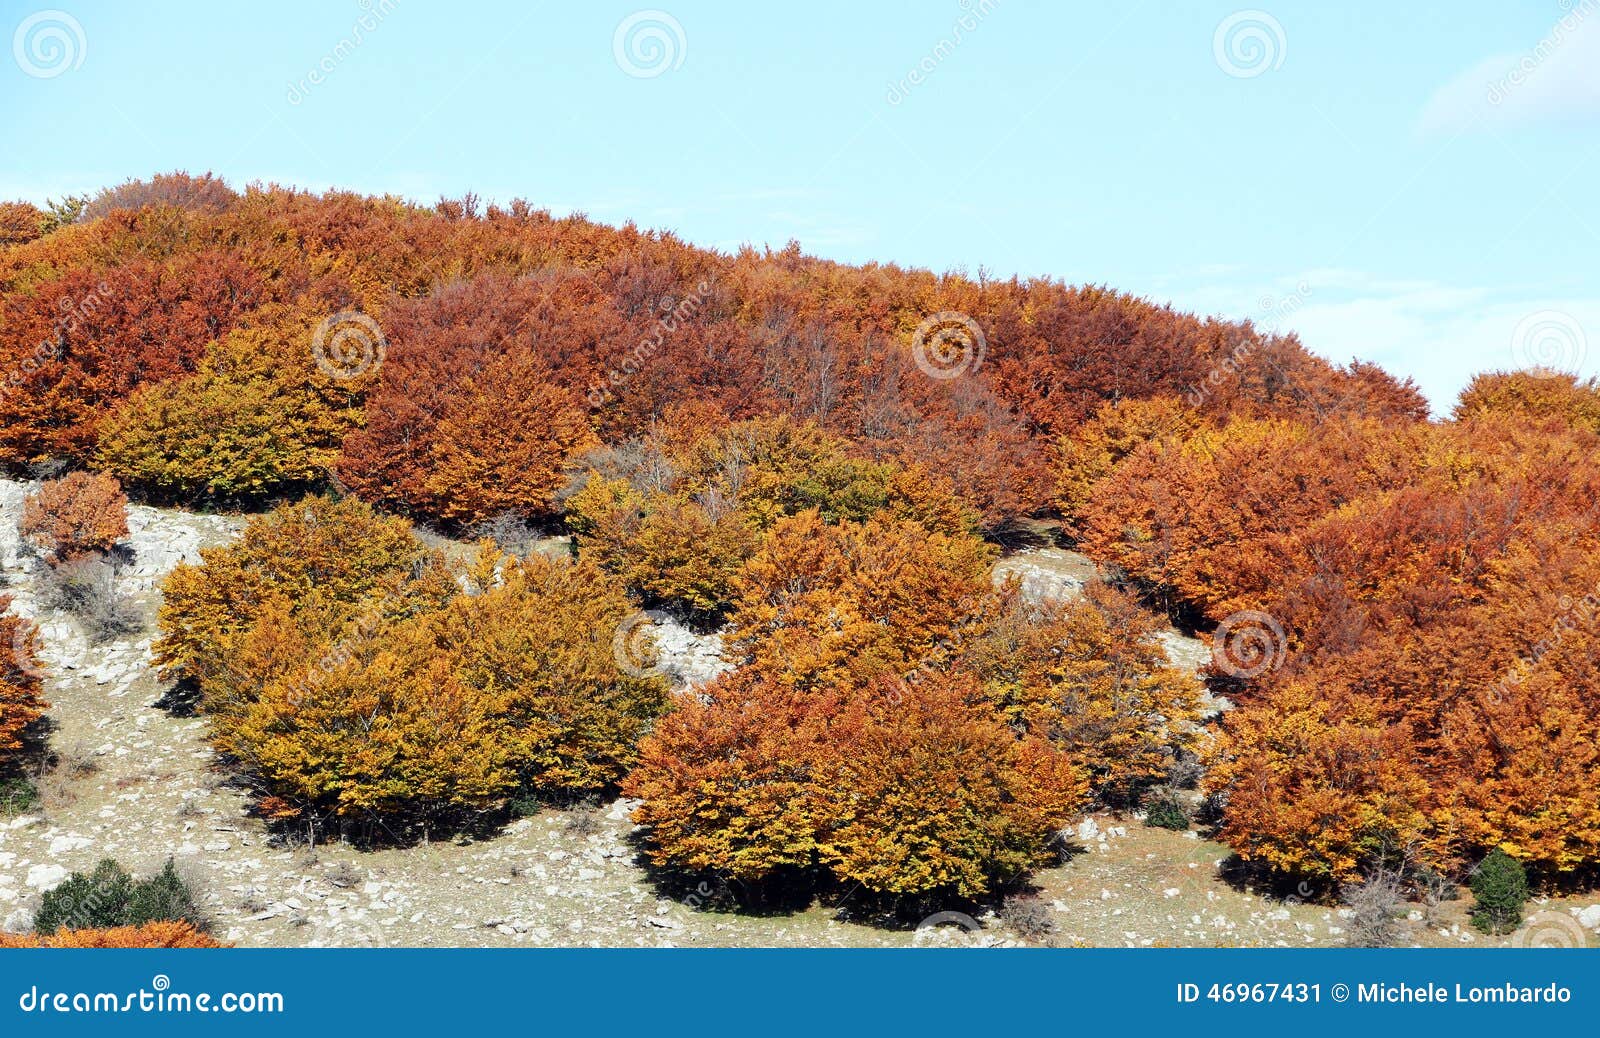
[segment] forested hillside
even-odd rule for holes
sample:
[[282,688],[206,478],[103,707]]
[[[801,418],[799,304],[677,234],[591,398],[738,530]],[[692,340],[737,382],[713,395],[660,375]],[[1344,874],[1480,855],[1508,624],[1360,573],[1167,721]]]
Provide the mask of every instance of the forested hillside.
[[[178,697],[201,712],[221,770],[250,788],[255,814],[278,829],[387,847],[498,823],[546,804],[627,796],[641,855],[668,882],[713,875],[748,909],[860,890],[898,912],[994,899],[1061,855],[1062,836],[1087,810],[1130,813],[1216,834],[1247,873],[1329,900],[1380,880],[1408,892],[1468,878],[1491,851],[1512,859],[1543,890],[1588,888],[1600,863],[1600,541],[1600,389],[1556,372],[1485,373],[1441,420],[1412,386],[1367,363],[1329,364],[1290,336],[1184,313],[1103,287],[832,263],[788,249],[719,254],[671,236],[537,210],[251,187],[171,173],[49,206],[0,205],[0,467],[34,482],[20,533],[56,586],[88,588],[119,567],[126,501],[249,515],[241,537],[166,578],[153,657]],[[0,637],[10,660],[0,697],[0,765],[22,773],[40,756],[45,701],[33,624],[7,614]],[[993,573],[998,557],[1026,545],[1074,547],[1099,564],[1103,580],[1079,594],[1035,595]],[[659,665],[644,608],[723,637],[729,669],[709,682],[677,681]],[[1161,648],[1169,622],[1212,641],[1213,659],[1196,677]],[[1202,681],[1234,707],[1216,717]]]

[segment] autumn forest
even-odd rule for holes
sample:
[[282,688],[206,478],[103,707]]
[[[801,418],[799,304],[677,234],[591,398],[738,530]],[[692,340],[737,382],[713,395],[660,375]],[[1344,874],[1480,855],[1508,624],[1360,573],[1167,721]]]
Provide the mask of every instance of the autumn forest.
[[[87,602],[128,536],[129,504],[238,518],[242,531],[164,577],[153,651],[171,708],[202,720],[217,771],[249,791],[250,811],[271,833],[400,849],[593,797],[624,798],[641,858],[663,891],[717,877],[739,913],[775,912],[852,893],[890,922],[997,903],[1070,851],[1072,828],[1088,815],[1191,829],[1226,846],[1234,881],[1332,906],[1380,883],[1411,899],[1442,884],[1472,886],[1487,931],[1514,928],[1487,875],[1542,895],[1593,891],[1600,869],[1600,386],[1554,370],[1485,371],[1440,415],[1411,383],[1360,360],[1331,364],[1291,335],[1187,313],[1103,286],[829,262],[790,248],[718,253],[665,233],[553,215],[529,204],[324,194],[173,172],[40,206],[0,203],[0,467],[28,488],[19,533],[54,582]],[[0,618],[0,781],[27,781],[51,755],[49,679],[35,623],[14,611]],[[157,911],[61,928],[68,944],[212,943],[183,911]],[[645,611],[722,640],[726,667],[688,681],[665,666]],[[1039,594],[996,564],[1041,547],[1081,554],[1096,570],[1080,591]],[[1196,671],[1169,656],[1165,632],[1199,640],[1208,657]]]

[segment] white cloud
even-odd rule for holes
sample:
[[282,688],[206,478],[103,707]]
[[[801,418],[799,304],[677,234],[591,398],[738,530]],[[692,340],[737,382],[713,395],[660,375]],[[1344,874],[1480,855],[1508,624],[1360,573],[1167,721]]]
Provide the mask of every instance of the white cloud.
[[1544,37],[1524,50],[1487,57],[1435,91],[1423,108],[1418,125],[1421,132],[1449,134],[1477,128],[1505,129],[1549,123],[1600,119],[1600,0],[1567,0],[1568,11]]
[[1550,295],[1530,287],[1490,289],[1413,279],[1384,279],[1348,269],[1309,271],[1256,286],[1213,287],[1177,294],[1176,304],[1236,319],[1250,318],[1262,327],[1296,332],[1307,349],[1341,365],[1357,358],[1377,363],[1390,372],[1413,378],[1439,415],[1448,413],[1460,392],[1477,372],[1523,368],[1540,362],[1587,377],[1600,375],[1600,297]]

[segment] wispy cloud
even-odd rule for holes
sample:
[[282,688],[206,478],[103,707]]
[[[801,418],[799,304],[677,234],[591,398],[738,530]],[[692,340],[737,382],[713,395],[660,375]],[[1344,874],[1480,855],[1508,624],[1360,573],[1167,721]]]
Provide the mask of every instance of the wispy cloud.
[[1554,123],[1600,121],[1600,0],[1564,0],[1562,18],[1541,38],[1522,50],[1487,57],[1435,91],[1423,108],[1417,125],[1423,133],[1451,134],[1476,128],[1507,129]]
[[[1203,312],[1266,323],[1262,302],[1294,293],[1298,303],[1271,322],[1280,331],[1294,331],[1308,349],[1341,364],[1357,358],[1378,363],[1392,373],[1413,378],[1438,413],[1447,413],[1474,373],[1514,369],[1542,362],[1586,377],[1600,375],[1600,295],[1551,292],[1536,285],[1513,285],[1490,288],[1417,279],[1385,278],[1350,269],[1316,269],[1292,276],[1247,283],[1216,284],[1173,293],[1179,305]],[[1552,324],[1548,315],[1558,315],[1553,327],[1564,337],[1559,343],[1530,340],[1530,335]]]

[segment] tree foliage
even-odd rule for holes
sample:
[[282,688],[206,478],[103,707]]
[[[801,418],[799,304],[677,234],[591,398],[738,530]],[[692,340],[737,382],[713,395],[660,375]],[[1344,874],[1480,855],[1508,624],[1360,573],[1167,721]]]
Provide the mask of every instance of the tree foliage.
[[197,680],[216,744],[253,779],[277,817],[409,822],[456,818],[492,808],[516,793],[566,798],[615,786],[631,763],[636,745],[666,705],[664,681],[648,673],[630,671],[614,645],[632,608],[616,581],[590,564],[503,557],[486,546],[465,571],[422,547],[403,520],[380,517],[354,499],[309,498],[253,520],[237,545],[205,552],[203,565],[178,569],[167,580],[157,656],[171,672]]
[[322,484],[337,461],[344,437],[361,423],[364,394],[370,375],[355,379],[339,378],[315,365],[309,345],[315,333],[310,315],[285,314],[236,330],[209,345],[194,374],[141,387],[112,408],[100,424],[97,464],[150,497],[185,503],[255,503]]
[[52,562],[65,563],[107,551],[128,534],[127,498],[117,480],[105,475],[76,471],[58,479],[45,481],[24,500],[19,529],[22,537],[44,552]]
[[186,922],[155,922],[136,926],[122,926],[105,929],[81,929],[59,930],[49,935],[33,934],[0,934],[0,948],[158,948],[163,949],[186,948],[219,948],[227,946]]
[[40,670],[36,655],[38,646],[36,630],[30,621],[9,612],[10,596],[0,595],[0,775],[11,770],[17,752],[23,748],[23,736],[30,725],[41,717],[48,705],[40,696]]

